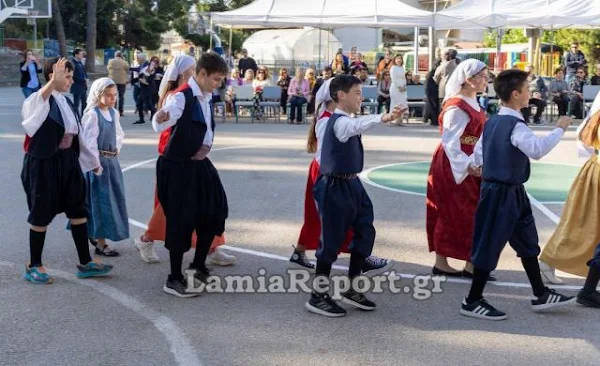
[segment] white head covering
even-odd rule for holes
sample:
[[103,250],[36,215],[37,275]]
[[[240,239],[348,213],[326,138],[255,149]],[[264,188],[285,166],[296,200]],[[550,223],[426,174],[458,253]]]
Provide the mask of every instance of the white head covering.
[[579,126],[576,131],[577,137],[578,156],[582,158],[587,158],[591,157],[594,153],[594,148],[585,145],[580,139],[581,133],[585,127],[589,122],[593,115],[599,111],[600,111],[600,92],[596,97],[586,117]]
[[444,102],[449,99],[457,95],[468,78],[473,77],[487,67],[484,63],[478,60],[474,59],[467,59],[459,64],[453,72],[446,84],[445,89],[445,95]]
[[317,106],[321,105],[318,112],[319,118],[326,108],[326,103],[333,100],[331,96],[330,89],[330,83],[333,78],[330,78],[324,82],[320,87],[317,92],[315,98],[315,103]]
[[181,54],[183,55],[177,55],[173,60],[168,66],[162,79],[159,88],[158,95],[163,96],[166,91],[168,86],[168,82],[177,80],[178,76],[188,69],[195,65],[196,62],[194,58],[190,56]]
[[84,114],[91,110],[97,106],[100,98],[105,89],[111,86],[115,86],[117,84],[113,80],[107,77],[102,78],[98,79],[93,82],[87,99],[87,105]]

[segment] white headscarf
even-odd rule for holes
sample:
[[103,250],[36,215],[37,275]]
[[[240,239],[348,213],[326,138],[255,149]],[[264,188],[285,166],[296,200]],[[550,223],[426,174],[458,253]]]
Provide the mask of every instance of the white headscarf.
[[319,118],[326,108],[326,103],[333,100],[331,96],[330,89],[330,83],[333,78],[330,78],[324,82],[320,87],[317,92],[315,98],[315,103],[317,106],[321,105],[318,112]]
[[582,158],[587,158],[591,157],[594,153],[594,147],[586,146],[580,139],[581,133],[585,127],[589,122],[593,115],[599,111],[600,111],[600,93],[597,94],[593,103],[586,117],[579,126],[576,131],[577,137],[578,156]]
[[445,86],[445,95],[444,102],[449,99],[455,96],[460,92],[462,87],[465,83],[467,79],[474,76],[480,72],[487,67],[484,63],[478,60],[474,59],[467,59],[459,64],[453,72]]
[[84,115],[89,111],[96,107],[99,103],[100,98],[105,89],[111,86],[115,86],[117,84],[113,80],[107,77],[102,78],[98,79],[93,82],[87,99],[87,105],[85,110]]
[[179,76],[185,71],[190,68],[194,66],[196,62],[194,58],[190,56],[186,55],[177,55],[169,65],[168,65],[159,87],[158,95],[162,96],[166,93],[168,86],[168,82],[172,81],[176,81]]

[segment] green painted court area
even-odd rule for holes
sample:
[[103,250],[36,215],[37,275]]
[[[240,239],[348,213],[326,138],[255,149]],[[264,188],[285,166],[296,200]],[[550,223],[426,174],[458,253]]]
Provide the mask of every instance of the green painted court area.
[[[531,177],[526,186],[528,193],[542,203],[562,203],[566,200],[571,184],[578,173],[581,167],[571,165],[540,163],[533,162],[531,170]],[[379,167],[372,170],[367,174],[369,180],[378,185],[395,191],[425,195],[427,178],[430,162],[415,162],[413,163],[403,163]]]

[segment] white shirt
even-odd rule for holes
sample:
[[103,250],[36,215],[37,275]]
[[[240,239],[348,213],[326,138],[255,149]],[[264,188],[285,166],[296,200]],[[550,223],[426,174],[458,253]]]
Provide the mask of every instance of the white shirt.
[[[513,129],[511,135],[511,144],[516,147],[527,156],[532,159],[538,160],[546,155],[558,144],[564,133],[563,129],[557,127],[547,135],[542,137],[536,136],[530,128],[524,123],[517,123]],[[480,166],[484,164],[482,150],[483,133],[475,148],[474,159],[474,166]],[[512,116],[521,120],[524,120],[521,112],[502,106],[499,111],[498,115],[505,115]]]
[[336,107],[335,114],[343,115],[338,118],[334,126],[334,133],[339,142],[346,143],[351,137],[359,135],[370,129],[377,124],[381,123],[383,114],[375,115],[352,117],[347,113]]
[[[465,180],[468,175],[468,168],[474,166],[473,159],[468,155],[462,151],[460,139],[470,121],[469,115],[464,111],[457,107],[450,107],[445,111],[443,119],[442,138],[442,146],[449,160],[452,172],[455,180],[457,184],[461,184]],[[480,111],[480,106],[475,98],[468,98],[460,95],[456,97],[463,99],[476,111]]]
[[[98,117],[94,109],[92,109],[85,114],[82,119],[82,137],[86,142],[90,150],[93,154],[98,165],[100,165],[98,143],[99,130]],[[116,132],[116,140],[117,150],[119,153],[123,144],[124,134],[120,122],[119,113],[115,109],[115,121],[114,121]],[[100,112],[104,118],[108,121],[112,120],[108,109],[104,110],[100,108]]]
[[[168,112],[170,116],[170,120],[160,124],[156,120],[156,113],[152,120],[152,125],[154,130],[159,133],[175,125],[182,115],[185,107],[185,95],[180,91],[179,93],[169,95],[166,99],[165,103],[162,108],[165,112]],[[212,146],[214,137],[212,126],[210,103],[212,99],[212,93],[203,93],[197,83],[194,77],[190,77],[188,82],[193,94],[198,100],[201,106],[207,128],[205,136],[204,135],[203,145]]]
[[[84,173],[100,167],[100,165],[81,134],[79,134],[79,127],[74,113],[67,101],[65,96],[54,90],[51,94],[57,104],[63,120],[65,130],[65,134],[73,134],[78,135],[80,152],[79,160],[82,170]],[[22,105],[22,125],[26,133],[29,137],[33,137],[48,117],[50,110],[50,104],[49,100],[44,100],[40,91],[29,96]]]
[[315,159],[320,166],[321,160],[321,155],[323,140],[325,133],[327,125],[327,121],[328,121],[330,117],[324,117],[320,119],[317,122],[315,129],[315,133],[317,140],[317,150],[315,154]]

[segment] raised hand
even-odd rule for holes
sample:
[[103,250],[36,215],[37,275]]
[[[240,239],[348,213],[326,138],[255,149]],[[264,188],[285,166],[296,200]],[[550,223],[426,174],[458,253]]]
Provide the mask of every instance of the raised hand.
[[49,82],[53,84],[51,85],[61,85],[67,82],[67,76],[68,72],[66,68],[67,60],[66,58],[61,58],[57,63],[53,65],[53,69],[52,76]]
[[391,112],[383,115],[382,120],[384,122],[391,122],[396,120],[405,114],[408,110],[408,106],[403,105],[399,105],[394,108]]
[[572,118],[565,116],[563,116],[559,118],[556,125],[559,128],[561,128],[566,131],[567,128],[573,123],[573,119]]

